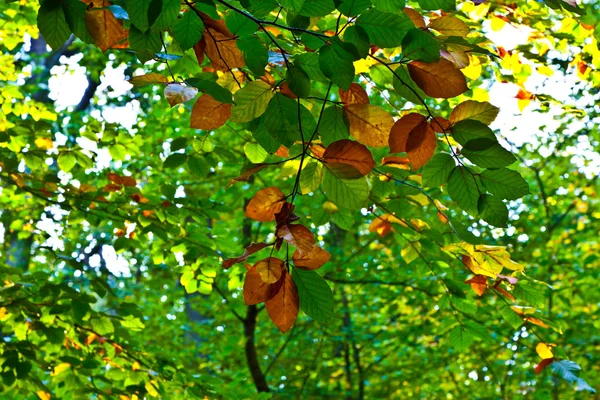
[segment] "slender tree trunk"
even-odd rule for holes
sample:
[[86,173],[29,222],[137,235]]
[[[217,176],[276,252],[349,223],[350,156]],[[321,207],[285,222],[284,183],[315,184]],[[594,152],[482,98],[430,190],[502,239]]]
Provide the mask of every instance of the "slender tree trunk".
[[270,390],[266,381],[266,377],[262,371],[259,363],[255,343],[255,335],[256,321],[258,313],[258,309],[255,304],[247,307],[247,313],[244,322],[245,350],[247,363],[254,383],[258,392],[269,392]]

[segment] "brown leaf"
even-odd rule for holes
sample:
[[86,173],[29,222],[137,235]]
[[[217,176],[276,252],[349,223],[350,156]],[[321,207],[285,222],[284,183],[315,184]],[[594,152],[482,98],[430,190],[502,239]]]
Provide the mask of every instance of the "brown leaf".
[[231,115],[231,104],[221,103],[215,100],[209,94],[203,94],[198,99],[194,105],[191,113],[190,126],[192,128],[206,130],[211,130],[216,129],[224,125]]
[[416,28],[425,28],[425,23],[423,17],[414,9],[407,7],[403,9],[403,11],[411,20],[414,24]]
[[406,142],[411,131],[428,119],[421,114],[415,113],[410,113],[405,115],[395,122],[391,130],[389,138],[390,153],[399,153],[406,152]]
[[107,0],[83,0],[84,3],[88,5],[85,16],[85,24],[95,44],[104,52],[110,48],[112,48],[120,42],[128,38],[128,30],[123,28],[123,22],[115,17],[108,7],[113,4]]
[[276,232],[276,236],[284,240],[296,248],[296,250],[300,256],[305,256],[311,251],[315,242],[314,236],[310,230],[304,226],[299,224],[287,224],[278,228]]
[[193,46],[193,49],[197,59],[199,66],[203,63],[205,55],[206,45],[206,41],[204,37],[202,37],[202,38],[197,44]]
[[234,68],[240,68],[246,65],[242,53],[237,46],[234,38],[226,36],[222,33],[212,29],[207,26],[203,38],[206,43],[205,53],[210,59],[214,68],[221,71],[228,71]]
[[430,121],[430,125],[434,131],[434,132],[438,133],[442,133],[449,132],[451,123],[450,125],[449,121],[442,117],[435,117]]
[[330,259],[330,255],[327,251],[316,245],[314,245],[310,251],[306,254],[302,255],[296,250],[293,254],[292,259],[295,266],[301,269],[306,270],[314,270],[319,268],[326,263]]
[[332,143],[328,146],[323,155],[323,159],[327,168],[337,176],[341,178],[352,179],[359,178],[368,174],[376,166],[371,153],[367,147],[355,141],[344,139]]
[[413,170],[419,169],[429,161],[435,152],[437,144],[437,138],[435,133],[423,115],[411,113],[403,117],[395,123],[390,136],[390,150],[392,153],[401,152],[406,152],[411,163]]
[[370,100],[368,95],[364,88],[358,83],[352,83],[346,92],[342,89],[339,89],[339,93],[341,100],[345,105],[354,104],[369,104]]
[[135,187],[136,185],[136,181],[133,177],[129,176],[121,176],[120,179],[120,183],[125,186],[128,187]]
[[284,261],[275,257],[269,257],[255,263],[253,267],[260,276],[263,282],[270,284],[276,283],[280,280],[282,276],[282,272],[285,268],[285,264]]
[[285,271],[283,273],[283,284],[276,295],[270,299],[266,301],[266,309],[270,318],[282,333],[284,333],[292,327],[297,317],[299,310],[299,298],[296,286],[290,274]]
[[270,299],[278,293],[283,282],[274,283],[276,284],[264,282],[255,265],[248,270],[246,274],[243,288],[244,302],[247,305],[253,305],[265,302]]
[[249,202],[246,208],[245,215],[249,218],[262,222],[275,221],[275,214],[280,211],[285,201],[286,197],[280,189],[276,187],[269,187],[258,191]]
[[543,370],[554,362],[554,358],[547,358],[549,359],[544,359],[539,363],[536,365],[535,369],[535,373],[539,375]]
[[224,269],[228,269],[236,263],[240,263],[246,261],[249,256],[269,246],[267,243],[262,242],[260,243],[253,243],[246,247],[244,253],[240,256],[227,259],[223,261],[222,266]]
[[383,147],[388,145],[388,140],[392,126],[394,125],[394,121],[391,115],[380,107],[368,104],[351,104],[343,107],[350,123],[350,134],[359,142],[365,145],[373,147]]
[[445,59],[440,59],[440,61],[433,63],[426,63],[418,61],[413,61],[407,66],[411,77],[420,88],[429,96],[437,98],[450,98],[458,96],[468,90],[465,77],[460,70],[455,67],[451,62]]
[[498,286],[494,288],[500,293],[514,302],[516,301],[515,297],[510,293],[503,289],[502,287]]
[[287,82],[284,82],[280,87],[280,91],[283,95],[292,99],[297,99],[297,97],[289,88],[289,86]]
[[148,203],[149,201],[149,199],[138,193],[134,194],[133,194],[129,197],[133,200],[138,203]]
[[482,275],[477,275],[472,278],[468,280],[465,281],[465,283],[470,284],[473,290],[478,296],[482,296],[486,290],[487,288],[487,277]]
[[271,164],[252,164],[243,168],[242,167],[241,175],[237,177],[231,179],[226,188],[228,188],[236,182],[240,181],[248,181],[251,176],[256,173],[269,166]]
[[131,85],[136,86],[141,86],[153,84],[163,84],[168,82],[168,78],[162,74],[156,73],[150,73],[148,74],[134,76],[130,79],[128,81]]

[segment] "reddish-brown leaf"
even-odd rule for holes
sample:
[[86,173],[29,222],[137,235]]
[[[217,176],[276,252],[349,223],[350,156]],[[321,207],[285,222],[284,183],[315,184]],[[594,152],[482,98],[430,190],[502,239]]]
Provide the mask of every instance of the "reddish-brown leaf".
[[314,270],[319,268],[325,264],[330,259],[330,255],[327,251],[316,245],[314,245],[310,251],[306,254],[302,255],[296,250],[293,255],[292,258],[295,266],[301,269],[310,270]]
[[390,151],[394,153],[397,152],[406,152],[411,163],[412,168],[416,170],[420,168],[428,162],[434,154],[437,143],[437,136],[424,116],[412,113],[405,116],[395,123],[390,136]]
[[297,252],[301,256],[307,255],[312,249],[315,242],[314,236],[310,230],[304,226],[299,224],[286,224],[278,228],[276,232],[276,236],[283,239],[291,245],[295,247]]
[[275,214],[279,212],[285,201],[285,197],[286,197],[280,189],[276,187],[269,187],[258,191],[249,202],[246,208],[245,215],[249,218],[253,219],[257,221],[266,222],[275,220]]
[[367,147],[355,141],[344,139],[332,143],[328,146],[323,155],[323,159],[325,162],[325,166],[337,176],[342,178],[351,179],[359,178],[368,174],[376,166],[371,153]]
[[392,167],[404,170],[410,170],[409,163],[410,162],[408,158],[396,156],[388,156],[382,158],[382,165],[389,166],[387,167]]
[[370,102],[368,94],[365,90],[360,84],[356,83],[352,83],[346,92],[343,89],[339,89],[339,93],[341,100],[345,105],[354,104],[369,104]]
[[284,270],[282,279],[283,283],[277,294],[266,301],[266,309],[270,318],[282,333],[284,333],[292,327],[297,317],[299,310],[299,298],[297,288],[290,274],[285,271]]
[[516,300],[514,296],[510,293],[503,289],[502,287],[498,286],[494,288],[500,293],[514,302]]
[[246,274],[243,289],[244,299],[245,305],[253,305],[265,302],[275,296],[281,288],[283,281],[279,281],[276,283],[270,283],[264,282],[255,265],[248,270]]
[[430,121],[430,125],[434,131],[434,132],[439,133],[446,133],[450,131],[450,124],[448,120],[442,117],[435,117]]
[[380,107],[368,104],[351,104],[344,106],[344,110],[350,122],[350,134],[359,142],[368,146],[375,147],[382,147],[387,146],[391,128],[395,124],[391,115]]
[[297,99],[297,97],[289,88],[289,86],[287,82],[284,82],[280,87],[280,91],[283,95],[292,99]]
[[262,242],[260,243],[254,243],[247,246],[244,252],[241,256],[230,258],[223,261],[222,266],[224,269],[228,269],[236,263],[240,263],[246,261],[249,256],[261,250],[269,245],[266,243]]
[[538,374],[539,375],[543,370],[554,362],[554,358],[550,358],[548,359],[544,359],[539,363],[536,365],[535,370],[536,374]]
[[382,237],[393,231],[392,223],[396,223],[401,225],[405,227],[407,226],[404,222],[395,216],[391,214],[384,214],[373,219],[369,227],[369,231],[378,233]]
[[320,159],[323,158],[326,148],[321,144],[317,144],[309,147],[310,150],[313,156]]
[[231,115],[231,104],[221,103],[215,100],[209,94],[203,94],[198,99],[194,105],[191,113],[190,124],[191,128],[206,130],[211,130],[216,129],[224,125]]
[[411,131],[421,124],[426,121],[426,117],[417,113],[408,113],[393,124],[389,138],[390,153],[397,153],[406,152],[406,142]]
[[199,66],[203,63],[205,55],[206,45],[206,41],[204,37],[202,37],[202,38],[197,44],[193,46],[193,49],[197,59]]
[[420,14],[420,13],[413,9],[412,8],[406,7],[403,11],[411,20],[414,24],[416,28],[425,28],[425,23],[423,18]]
[[426,63],[418,61],[413,61],[407,66],[411,77],[420,88],[429,96],[437,98],[450,98],[458,96],[468,90],[465,77],[459,69],[455,67],[453,63],[445,59],[440,59],[440,61],[433,63]]
[[486,290],[487,288],[487,277],[482,275],[477,275],[472,278],[468,280],[465,281],[465,283],[470,284],[473,290],[478,296],[482,296]]
[[282,272],[285,268],[285,264],[284,261],[275,257],[269,257],[255,263],[253,267],[260,276],[263,282],[270,284],[276,283],[280,280],[282,276]]
[[88,5],[85,16],[85,22],[87,29],[95,44],[104,52],[110,48],[116,47],[119,43],[125,41],[128,36],[128,30],[124,29],[122,20],[116,19],[109,7],[113,4],[107,0],[83,0],[84,3]]
[[149,199],[138,193],[134,194],[133,194],[129,197],[132,199],[136,202],[139,203],[148,203],[149,201]]
[[245,167],[241,171],[239,176],[231,179],[226,188],[228,188],[236,182],[241,181],[248,181],[251,176],[255,173],[260,171],[265,168],[271,164],[252,164]]
[[222,33],[207,27],[206,28],[203,37],[206,43],[205,53],[210,59],[214,68],[221,71],[228,71],[235,68],[242,68],[245,64],[242,52],[240,51],[232,37],[228,37]]

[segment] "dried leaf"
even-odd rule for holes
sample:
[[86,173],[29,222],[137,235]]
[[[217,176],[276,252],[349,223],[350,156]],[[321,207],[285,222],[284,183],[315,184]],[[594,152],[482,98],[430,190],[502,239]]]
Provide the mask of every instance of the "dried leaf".
[[260,243],[253,243],[246,247],[244,253],[240,256],[227,259],[223,261],[222,266],[224,269],[228,269],[232,266],[237,263],[245,262],[249,256],[269,246],[267,243],[262,242]]
[[392,128],[389,141],[390,143],[390,151],[393,153],[406,152],[411,163],[413,169],[416,170],[420,168],[428,162],[434,154],[437,143],[437,138],[433,130],[425,117],[419,114],[412,113],[403,117],[395,123]]
[[88,5],[85,16],[85,24],[95,44],[104,52],[110,48],[112,48],[120,42],[128,38],[128,30],[123,28],[123,22],[115,17],[108,7],[113,4],[107,0],[83,0],[84,3]]
[[423,18],[419,12],[412,8],[407,7],[403,9],[403,11],[411,20],[414,24],[416,28],[425,28],[425,23]]
[[359,178],[368,174],[376,166],[371,153],[367,147],[355,141],[344,139],[332,143],[328,146],[323,155],[323,159],[327,168],[340,178],[351,179]]
[[191,115],[190,124],[191,128],[206,130],[211,130],[216,129],[224,125],[231,115],[231,104],[221,103],[215,100],[209,94],[203,94],[198,99],[194,105]]
[[269,187],[258,191],[249,202],[246,208],[245,215],[249,218],[253,219],[257,221],[266,222],[275,220],[275,214],[279,212],[285,202],[286,197],[280,189],[276,187]]
[[285,264],[284,261],[275,257],[269,257],[255,263],[253,267],[260,276],[263,282],[270,284],[276,283],[280,280],[282,276],[282,272],[285,268]]
[[299,224],[286,224],[279,227],[276,232],[276,236],[283,239],[291,245],[295,247],[299,256],[305,256],[311,251],[315,242],[314,236],[310,230],[304,226]]
[[354,104],[369,104],[370,102],[368,94],[365,90],[360,84],[356,83],[352,83],[346,92],[340,88],[339,93],[341,100],[345,105]]
[[184,86],[180,84],[168,84],[165,88],[163,93],[165,97],[168,101],[171,107],[172,107],[178,104],[183,103],[192,99],[197,95],[198,89],[191,87]]
[[315,244],[308,253],[303,255],[297,250],[293,253],[292,259],[295,266],[301,269],[308,270],[314,270],[319,268],[326,263],[330,259],[330,255],[327,251],[316,245]]
[[411,77],[423,92],[429,96],[437,98],[450,98],[458,96],[468,90],[465,77],[460,70],[455,67],[451,62],[445,59],[440,59],[440,61],[433,63],[426,63],[418,61],[413,61],[407,66]]
[[388,140],[392,126],[394,125],[394,121],[391,115],[380,107],[368,104],[351,104],[343,107],[350,122],[350,134],[359,142],[365,145],[373,147],[383,147],[388,145]]
[[247,305],[253,305],[265,302],[275,296],[280,289],[282,282],[276,283],[274,284],[265,282],[261,277],[255,266],[252,266],[246,273],[243,289],[244,299],[244,303]]
[[485,292],[487,288],[487,277],[486,277],[482,275],[477,275],[472,278],[468,280],[465,281],[465,283],[470,284],[473,290],[478,296],[482,296]]
[[271,164],[251,164],[248,166],[244,167],[240,173],[242,174],[237,177],[232,178],[226,187],[227,189],[236,182],[248,181],[251,176],[256,173],[269,166]]
[[549,359],[544,359],[539,363],[536,365],[535,370],[536,374],[540,374],[543,370],[554,362],[554,358],[547,358]]
[[270,318],[282,333],[284,333],[292,327],[297,317],[299,310],[299,298],[297,288],[290,274],[285,271],[283,273],[283,284],[276,295],[270,299],[266,301],[266,309]]
[[242,53],[237,46],[235,41],[232,36],[227,36],[220,32],[209,28],[207,23],[203,39],[206,44],[205,53],[210,59],[214,68],[220,71],[228,71],[235,68],[240,68],[246,65]]
[[134,86],[143,86],[153,84],[164,84],[168,83],[168,78],[162,74],[156,73],[147,74],[135,76],[128,80],[129,83]]

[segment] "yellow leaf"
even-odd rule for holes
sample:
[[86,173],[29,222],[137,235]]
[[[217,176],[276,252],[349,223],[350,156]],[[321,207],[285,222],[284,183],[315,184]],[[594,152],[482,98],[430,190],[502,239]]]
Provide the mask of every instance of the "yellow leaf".
[[477,79],[481,76],[482,72],[482,67],[481,62],[478,57],[475,57],[471,56],[470,59],[470,64],[466,67],[460,70],[468,79],[475,80]]
[[145,388],[149,395],[150,395],[153,397],[157,397],[160,395],[159,394],[155,387],[156,383],[156,382],[152,380],[145,383]]
[[53,141],[49,138],[40,137],[36,139],[35,138],[34,144],[39,148],[45,150],[51,149],[53,146]]
[[41,400],[49,400],[51,399],[51,395],[48,393],[41,390],[36,393]]
[[6,316],[10,315],[7,311],[5,307],[0,307],[0,320],[4,320]]
[[52,370],[51,376],[56,376],[70,368],[71,364],[63,362],[54,367],[53,372]]
[[357,74],[369,72],[370,68],[377,63],[377,61],[373,59],[369,58],[365,58],[354,62],[355,73]]
[[351,104],[343,107],[350,122],[350,134],[359,142],[365,145],[373,147],[383,147],[388,145],[388,140],[392,126],[394,125],[394,121],[391,115],[380,107],[368,104]]
[[539,343],[536,347],[536,351],[540,358],[545,359],[553,358],[554,356],[551,350],[551,347],[544,343]]
[[498,108],[487,102],[479,102],[471,100],[467,100],[455,107],[452,111],[449,117],[449,122],[453,124],[466,119],[476,120],[488,125],[493,122],[498,114],[499,110]]
[[469,26],[464,22],[458,18],[450,15],[446,15],[439,18],[435,19],[430,22],[428,27],[433,29],[447,36],[455,36],[464,37],[468,35],[470,31]]
[[156,73],[152,73],[148,74],[142,75],[132,77],[128,82],[134,86],[142,86],[152,84],[159,84],[168,82],[168,78],[162,74]]
[[492,30],[497,32],[502,30],[506,24],[506,20],[505,22],[504,20],[494,16],[494,17],[491,18],[491,26]]

